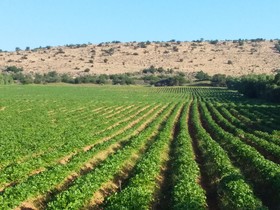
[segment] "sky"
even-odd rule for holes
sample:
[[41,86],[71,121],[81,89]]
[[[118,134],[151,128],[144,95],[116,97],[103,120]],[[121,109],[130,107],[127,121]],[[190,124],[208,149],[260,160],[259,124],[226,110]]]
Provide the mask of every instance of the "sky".
[[70,44],[97,43],[117,40],[122,42],[135,41],[167,41],[173,39],[183,41],[189,41],[201,39],[210,40],[218,39],[224,40],[262,38],[269,39],[273,39],[280,38],[280,0],[0,0],[0,49],[9,51],[13,51],[17,46],[24,50],[26,47],[35,48],[41,46],[54,46]]

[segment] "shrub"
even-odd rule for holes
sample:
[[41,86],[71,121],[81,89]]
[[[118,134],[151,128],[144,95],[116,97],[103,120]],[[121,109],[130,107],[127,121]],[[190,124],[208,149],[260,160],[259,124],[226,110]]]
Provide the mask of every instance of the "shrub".
[[133,79],[134,78],[132,78],[127,75],[120,74],[118,75],[111,75],[112,83],[115,85],[119,84],[122,85],[128,85],[133,84],[135,83]]
[[210,44],[214,44],[214,45],[218,43],[218,40],[210,40],[209,42]]
[[230,60],[228,60],[227,64],[232,65],[234,63]]
[[33,83],[34,82],[36,84],[40,84],[45,82],[44,76],[40,74],[36,73],[34,77]]
[[141,42],[137,45],[141,48],[146,48],[147,47],[145,42]]
[[163,79],[155,83],[155,86],[180,86],[186,83],[187,82],[185,78],[183,76],[177,75],[179,76],[170,77],[166,79]]
[[[278,52],[280,52],[280,43],[276,43],[278,44],[275,44],[275,47]],[[279,40],[279,42],[280,42],[280,41]]]
[[114,48],[111,48],[107,50],[102,50],[105,54],[110,56],[114,54]]
[[53,83],[60,82],[61,80],[61,78],[59,74],[55,71],[51,71],[44,75],[45,77],[45,81],[48,83]]
[[244,44],[244,40],[239,39],[238,42],[239,46],[243,46]]
[[7,72],[18,73],[23,71],[23,69],[21,68],[19,68],[15,66],[10,66],[6,68],[5,71]]
[[177,46],[173,46],[173,50],[174,52],[178,52],[179,50]]
[[11,75],[5,74],[0,74],[0,85],[2,85],[13,84],[14,82],[14,81]]
[[63,49],[59,48],[57,53],[60,54],[64,54],[65,52],[64,53]]
[[202,71],[197,72],[195,76],[196,79],[200,81],[210,80],[211,77],[206,73],[201,70]]

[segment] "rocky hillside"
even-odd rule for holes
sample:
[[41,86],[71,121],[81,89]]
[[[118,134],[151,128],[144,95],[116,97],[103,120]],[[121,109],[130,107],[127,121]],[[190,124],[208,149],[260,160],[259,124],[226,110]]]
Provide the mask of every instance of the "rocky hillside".
[[181,42],[177,41],[163,42],[137,42],[121,43],[117,42],[109,43],[104,43],[97,45],[90,44],[78,45],[70,45],[55,47],[48,47],[32,49],[20,50],[13,52],[0,52],[0,68],[5,68],[5,66],[15,66],[23,68],[25,72],[41,73],[55,70],[60,73],[69,73],[73,75],[78,75],[87,72],[93,74],[112,74],[138,71],[151,66],[169,68],[179,71],[186,72],[193,72],[202,70],[212,75],[218,73],[222,73],[228,75],[241,75],[251,73],[271,73],[277,69],[280,69],[280,54],[275,47],[277,40],[269,41],[250,41],[213,41]]

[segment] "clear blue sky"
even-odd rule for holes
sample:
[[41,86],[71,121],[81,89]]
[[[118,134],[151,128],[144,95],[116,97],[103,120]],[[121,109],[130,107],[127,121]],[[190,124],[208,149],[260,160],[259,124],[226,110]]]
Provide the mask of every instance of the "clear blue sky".
[[16,46],[25,49],[26,45],[32,48],[50,45],[50,46],[70,44],[95,43],[117,40],[122,41],[166,41],[172,39],[184,41],[189,41],[202,38],[207,39],[216,39],[263,38],[270,39],[279,38],[280,32],[280,0],[0,0],[0,49],[5,50],[14,50]]

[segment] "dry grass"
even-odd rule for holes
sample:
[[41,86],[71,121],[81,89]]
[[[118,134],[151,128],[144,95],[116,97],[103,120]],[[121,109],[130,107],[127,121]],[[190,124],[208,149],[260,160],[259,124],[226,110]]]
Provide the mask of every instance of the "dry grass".
[[101,46],[93,45],[88,45],[82,48],[56,47],[49,49],[42,49],[35,52],[28,51],[10,52],[4,52],[0,53],[0,68],[6,66],[13,66],[22,67],[27,72],[38,72],[42,73],[54,70],[61,73],[70,73],[73,75],[83,74],[86,69],[89,69],[89,73],[94,74],[110,74],[130,72],[135,72],[151,66],[169,68],[186,72],[192,72],[202,70],[212,75],[216,73],[223,73],[229,75],[241,75],[251,73],[270,73],[274,70],[280,68],[280,54],[273,48],[276,41],[272,42],[268,41],[255,43],[248,41],[241,47],[238,43],[226,42],[220,42],[214,45],[207,42],[197,43],[190,42],[172,43],[152,43],[144,48],[138,46],[139,43],[127,43],[105,44]]

